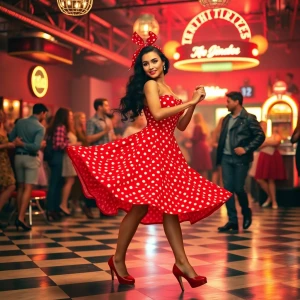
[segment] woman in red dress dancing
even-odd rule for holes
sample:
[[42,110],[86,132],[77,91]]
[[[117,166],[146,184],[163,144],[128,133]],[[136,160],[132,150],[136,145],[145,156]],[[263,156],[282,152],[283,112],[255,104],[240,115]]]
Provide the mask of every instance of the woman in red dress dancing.
[[111,257],[108,263],[113,277],[115,272],[120,284],[134,284],[135,280],[128,272],[125,263],[127,249],[140,223],[145,224],[163,224],[166,235],[175,256],[175,262],[173,272],[183,290],[181,278],[184,277],[193,288],[206,283],[206,278],[197,275],[189,262],[184,249],[180,222],[187,221],[194,223],[210,215],[224,204],[232,194],[205,179],[188,166],[175,140],[174,131],[176,126],[181,130],[185,130],[191,119],[196,105],[205,98],[205,92],[202,86],[196,87],[191,101],[184,103],[176,97],[164,80],[169,68],[169,62],[158,46],[153,45],[157,38],[152,32],[145,43],[135,32],[132,38],[134,42],[140,46],[133,56],[134,74],[129,78],[126,94],[121,100],[119,111],[126,121],[129,117],[132,121],[144,111],[147,121],[147,126],[141,131],[128,137],[103,145],[87,147],[79,146],[69,146],[68,151],[82,183],[84,192],[87,197],[94,198],[100,210],[106,215],[116,215],[119,208],[129,213],[124,218],[120,226],[118,240],[115,255]]

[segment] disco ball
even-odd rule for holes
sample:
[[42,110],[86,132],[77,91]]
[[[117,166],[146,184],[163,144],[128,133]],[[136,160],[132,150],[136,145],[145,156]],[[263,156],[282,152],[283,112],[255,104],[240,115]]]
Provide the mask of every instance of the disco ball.
[[58,6],[62,13],[73,16],[80,16],[88,13],[92,7],[93,3],[93,0],[57,0],[57,2]]

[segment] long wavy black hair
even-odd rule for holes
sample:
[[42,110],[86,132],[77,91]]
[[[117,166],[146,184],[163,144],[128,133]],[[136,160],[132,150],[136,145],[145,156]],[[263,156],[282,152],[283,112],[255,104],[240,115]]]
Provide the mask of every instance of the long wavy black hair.
[[169,61],[167,57],[157,48],[152,46],[147,46],[142,49],[137,58],[134,67],[134,73],[130,77],[128,82],[125,96],[121,98],[119,109],[115,110],[120,113],[122,117],[122,121],[126,121],[130,118],[130,121],[134,121],[137,116],[141,115],[142,111],[144,107],[144,101],[145,97],[143,89],[146,82],[152,78],[148,77],[143,69],[142,60],[143,55],[150,52],[154,52],[158,54],[164,63],[165,67],[163,71],[167,75],[169,68]]

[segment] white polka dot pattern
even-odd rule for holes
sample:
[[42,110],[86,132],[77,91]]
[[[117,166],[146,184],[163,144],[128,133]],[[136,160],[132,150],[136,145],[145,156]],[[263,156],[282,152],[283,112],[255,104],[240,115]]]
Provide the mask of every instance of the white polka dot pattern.
[[[147,125],[142,131],[123,139],[103,145],[86,147],[80,146],[70,146],[67,150],[82,183],[85,195],[96,200],[97,205],[102,212],[107,215],[116,215],[119,208],[128,212],[134,204],[149,204],[149,209],[141,224],[155,224],[163,222],[163,213],[179,215],[180,222],[187,221],[194,223],[210,215],[229,199],[231,193],[202,177],[187,164],[175,140],[174,131],[181,113],[160,121],[155,120],[147,107],[143,110],[147,119]],[[183,103],[170,95],[160,96],[161,107],[170,107]]]

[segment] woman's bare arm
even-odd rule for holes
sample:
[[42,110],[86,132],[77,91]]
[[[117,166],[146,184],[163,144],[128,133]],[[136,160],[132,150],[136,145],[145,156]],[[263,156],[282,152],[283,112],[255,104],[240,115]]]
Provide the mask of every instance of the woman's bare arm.
[[182,131],[184,131],[186,129],[190,122],[193,115],[194,111],[196,107],[196,105],[195,105],[191,107],[180,117],[180,118],[177,123],[177,128]]
[[186,103],[181,104],[173,107],[170,107],[162,108],[160,103],[159,96],[159,92],[157,83],[153,80],[148,80],[150,81],[147,81],[144,87],[144,91],[146,99],[147,104],[151,113],[156,121],[159,121],[165,119],[193,106],[195,106],[200,100],[201,94],[194,96],[192,100]]

